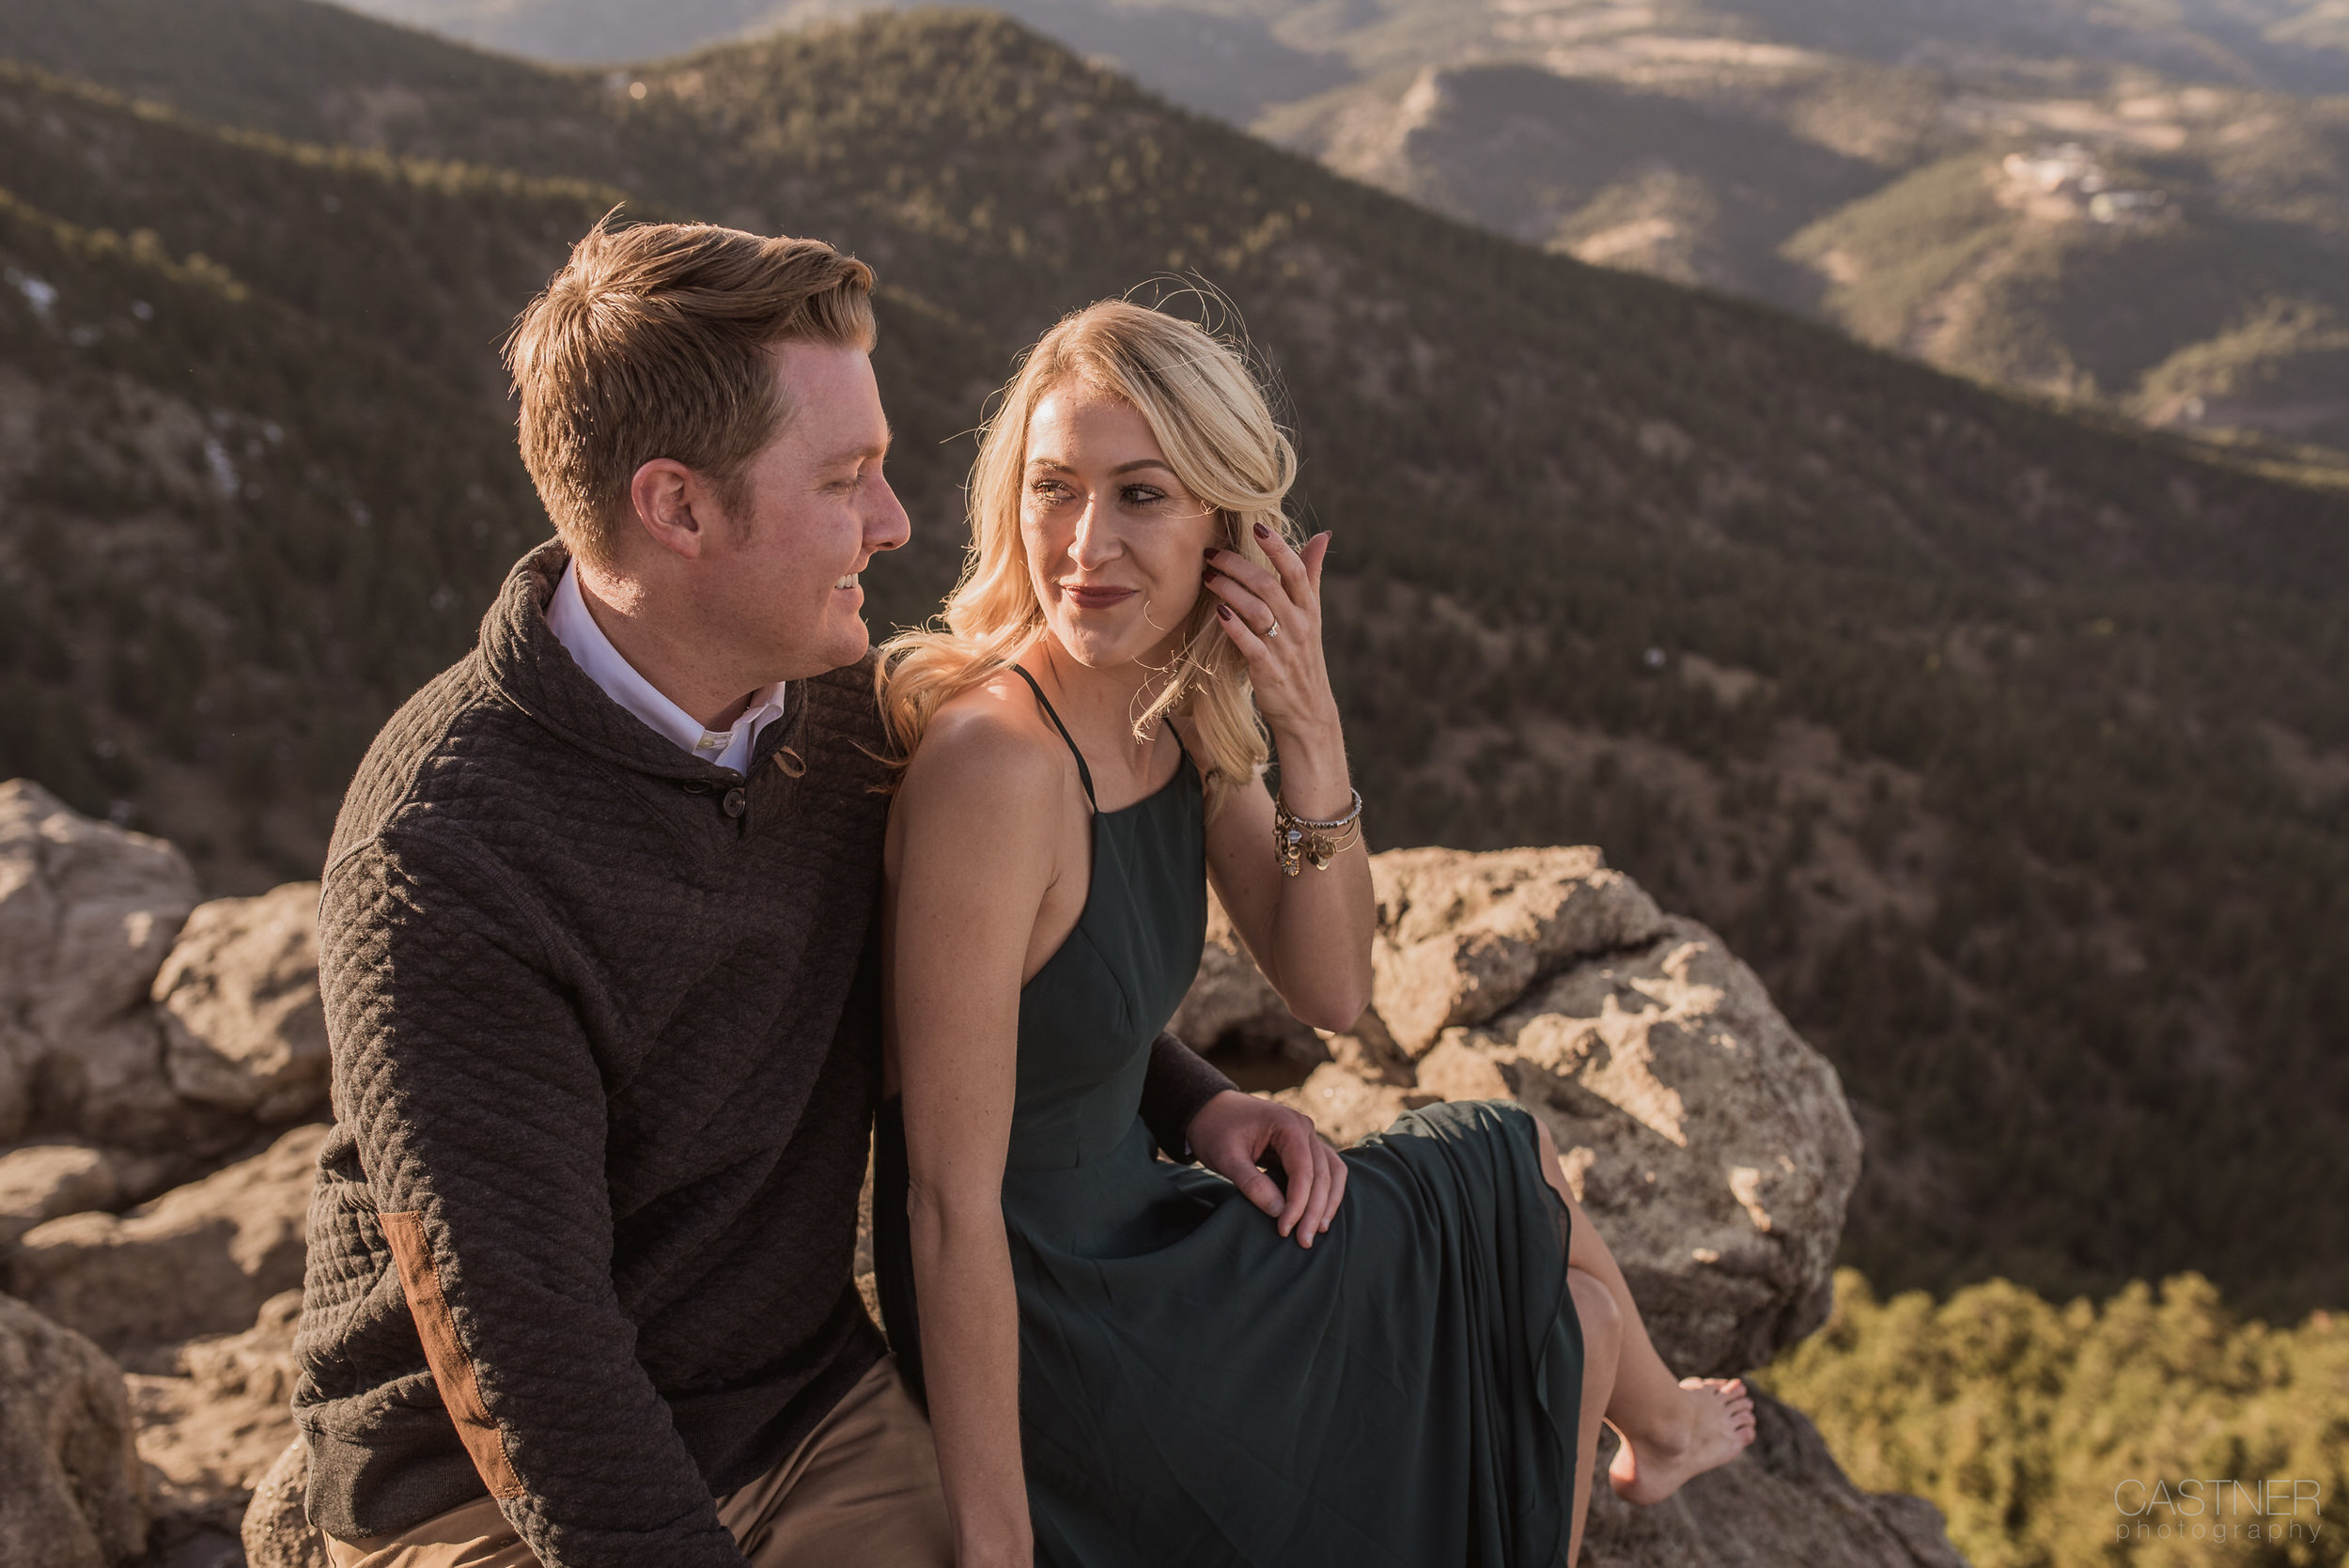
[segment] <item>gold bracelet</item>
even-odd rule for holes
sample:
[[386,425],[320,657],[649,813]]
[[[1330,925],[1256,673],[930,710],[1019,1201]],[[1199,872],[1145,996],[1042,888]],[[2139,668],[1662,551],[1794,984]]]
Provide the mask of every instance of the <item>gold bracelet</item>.
[[1360,839],[1363,802],[1358,791],[1350,791],[1351,808],[1341,817],[1325,821],[1299,817],[1276,798],[1275,849],[1284,876],[1298,876],[1302,862],[1310,862],[1315,870],[1326,870],[1331,860]]

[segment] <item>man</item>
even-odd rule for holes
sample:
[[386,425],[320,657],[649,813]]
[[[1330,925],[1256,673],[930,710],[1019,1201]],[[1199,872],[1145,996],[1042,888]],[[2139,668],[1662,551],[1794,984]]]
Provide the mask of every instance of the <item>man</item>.
[[[874,930],[888,779],[857,576],[909,531],[881,470],[890,436],[871,372],[870,271],[824,245],[698,225],[598,226],[521,318],[508,350],[521,399],[521,449],[559,535],[514,568],[468,658],[418,692],[379,736],[347,797],[325,869],[319,929],[338,1119],[313,1203],[297,1412],[311,1452],[309,1511],[338,1566],[948,1563],[952,1552],[927,1431],[849,1281],[856,1209],[880,1064]],[[1310,1125],[1245,1095],[1170,1038],[1157,1048],[1144,1116],[1171,1152],[1190,1140],[1268,1208],[1292,1207],[1253,1165],[1285,1147],[1298,1170]]]

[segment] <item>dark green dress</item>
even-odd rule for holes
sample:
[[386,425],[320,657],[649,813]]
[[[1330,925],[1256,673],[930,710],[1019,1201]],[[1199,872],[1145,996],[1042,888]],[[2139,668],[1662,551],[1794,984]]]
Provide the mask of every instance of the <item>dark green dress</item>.
[[[1003,1200],[1020,1308],[1022,1442],[1039,1562],[1061,1568],[1253,1564],[1267,1568],[1565,1564],[1582,1351],[1565,1281],[1566,1210],[1539,1174],[1537,1137],[1529,1115],[1508,1102],[1444,1104],[1404,1114],[1390,1130],[1346,1152],[1348,1188],[1328,1233],[1302,1250],[1221,1176],[1159,1158],[1137,1113],[1150,1045],[1185,995],[1200,960],[1206,915],[1201,779],[1187,755],[1165,788],[1123,811],[1095,813],[1091,891],[1077,927],[1021,992],[1016,1102]],[[904,1231],[902,1132],[892,1105],[882,1119],[879,1280],[893,1343],[919,1377],[909,1250]]]

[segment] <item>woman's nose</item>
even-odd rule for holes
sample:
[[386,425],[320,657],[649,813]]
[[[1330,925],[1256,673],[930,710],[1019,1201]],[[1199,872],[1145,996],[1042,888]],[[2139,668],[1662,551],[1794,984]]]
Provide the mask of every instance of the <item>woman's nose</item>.
[[1081,567],[1090,567],[1106,561],[1115,554],[1115,541],[1112,531],[1097,504],[1089,501],[1079,519],[1070,551],[1072,559]]

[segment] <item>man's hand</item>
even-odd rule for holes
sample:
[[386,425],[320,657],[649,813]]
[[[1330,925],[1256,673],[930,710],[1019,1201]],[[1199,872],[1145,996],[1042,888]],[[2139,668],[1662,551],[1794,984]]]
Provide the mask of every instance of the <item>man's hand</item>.
[[[1203,1165],[1232,1181],[1245,1197],[1275,1219],[1279,1234],[1310,1250],[1315,1236],[1326,1232],[1344,1194],[1348,1170],[1339,1155],[1319,1138],[1309,1116],[1233,1089],[1216,1094],[1196,1113],[1187,1132],[1192,1152]],[[1261,1167],[1270,1158],[1277,1158],[1287,1182],[1286,1193]]]

